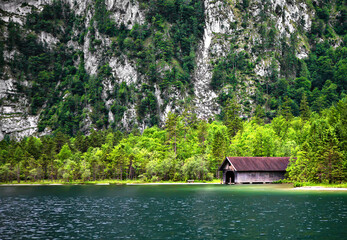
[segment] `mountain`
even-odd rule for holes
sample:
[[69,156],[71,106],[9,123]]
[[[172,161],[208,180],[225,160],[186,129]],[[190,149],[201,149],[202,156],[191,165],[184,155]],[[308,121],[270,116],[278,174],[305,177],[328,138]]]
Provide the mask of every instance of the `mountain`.
[[93,129],[113,128],[128,131],[163,124],[169,112],[191,112],[204,119],[223,118],[226,100],[235,97],[242,107],[241,116],[246,119],[257,115],[268,122],[288,106],[293,115],[299,115],[300,102],[305,96],[312,111],[319,111],[332,105],[346,95],[347,64],[346,1],[304,0],[137,0],[64,0],[60,1],[42,0],[0,0],[0,140],[6,137],[21,138],[31,135],[39,136],[58,131],[73,135],[80,131],[86,133]]

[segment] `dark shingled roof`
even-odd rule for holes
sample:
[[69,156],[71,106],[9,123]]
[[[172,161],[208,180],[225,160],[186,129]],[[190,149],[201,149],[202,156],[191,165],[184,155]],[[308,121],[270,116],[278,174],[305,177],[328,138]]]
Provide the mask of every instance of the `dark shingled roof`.
[[289,163],[289,161],[290,157],[228,157],[224,160],[228,160],[232,165],[235,169],[237,171],[285,171]]

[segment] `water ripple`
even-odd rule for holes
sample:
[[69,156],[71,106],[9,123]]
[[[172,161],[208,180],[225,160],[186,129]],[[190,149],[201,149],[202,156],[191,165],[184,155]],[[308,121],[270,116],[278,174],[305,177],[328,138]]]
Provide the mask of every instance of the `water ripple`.
[[335,194],[307,193],[295,194],[250,190],[245,193],[243,189],[237,191],[227,186],[204,187],[200,186],[178,187],[167,186],[163,187],[138,186],[118,187],[77,186],[73,187],[57,186],[58,187],[13,188],[9,193],[0,190],[0,239],[156,239],[222,239],[226,238],[249,239],[343,239],[347,234],[346,228],[347,218],[347,195],[343,193]]

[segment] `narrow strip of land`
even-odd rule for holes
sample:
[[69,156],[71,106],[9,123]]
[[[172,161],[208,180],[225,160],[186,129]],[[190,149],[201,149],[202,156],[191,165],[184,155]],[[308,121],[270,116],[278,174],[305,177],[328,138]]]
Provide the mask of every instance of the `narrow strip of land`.
[[104,183],[23,183],[25,184],[20,183],[4,184],[0,184],[0,188],[2,186],[60,186],[67,185],[65,186],[78,185],[96,185],[100,186],[105,185],[200,185],[205,184],[203,185],[209,184],[211,185],[212,184],[216,185],[217,183],[218,185],[221,183],[209,182],[205,183],[201,182],[187,183],[179,182],[165,183],[128,183],[114,182],[116,183],[111,182],[107,183],[108,182]]
[[0,188],[2,186],[49,186],[47,185],[51,186],[55,186],[66,185],[68,184],[53,183],[51,184],[47,183],[49,184],[37,184],[33,183],[21,184],[15,183],[17,184],[0,184]]
[[329,187],[313,186],[305,186],[303,187],[297,187],[293,189],[296,190],[308,190],[325,191],[347,191],[347,188],[339,188]]
[[210,184],[221,184],[219,183],[203,183],[199,182],[193,183],[182,183],[178,182],[176,183],[128,183],[125,185],[200,185],[205,184],[203,185]]

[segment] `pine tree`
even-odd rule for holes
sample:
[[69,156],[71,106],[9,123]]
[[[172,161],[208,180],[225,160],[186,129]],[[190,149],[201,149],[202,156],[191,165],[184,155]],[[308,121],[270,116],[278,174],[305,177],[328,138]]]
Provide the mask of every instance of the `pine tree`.
[[200,144],[200,145],[204,151],[205,148],[205,142],[208,132],[207,133],[208,128],[207,123],[205,120],[201,120],[198,125],[198,137]]
[[217,131],[214,135],[212,146],[212,154],[214,158],[214,163],[212,163],[212,168],[215,168],[212,170],[216,170],[216,175],[218,179],[218,167],[224,159],[226,157],[227,145],[227,140],[225,136],[223,134],[221,130],[217,130]]
[[292,109],[290,105],[291,105],[291,99],[290,99],[287,97],[285,97],[285,101],[282,106],[280,113],[280,115],[281,115],[288,121],[289,121],[293,118]]
[[343,151],[340,150],[338,138],[337,138],[333,128],[328,123],[325,119],[320,119],[312,123],[309,136],[300,148],[297,160],[290,164],[288,171],[289,178],[295,181],[299,181],[335,183],[345,181],[346,177],[344,158]]
[[325,182],[332,183],[340,182],[346,178],[346,173],[343,172],[343,152],[339,148],[339,142],[333,130],[330,126],[326,126],[317,133],[318,136],[315,144],[317,148],[315,152],[318,163],[318,175],[321,182]]
[[309,78],[309,71],[307,67],[307,65],[304,60],[300,60],[300,71],[299,76],[302,77]]
[[258,104],[255,110],[255,113],[254,118],[253,118],[256,123],[260,125],[264,125],[265,112],[264,111],[263,107],[262,107],[259,105]]
[[301,118],[305,121],[309,120],[311,114],[310,111],[307,100],[305,92],[302,97],[302,99],[300,105],[300,114]]
[[177,153],[177,144],[178,126],[178,116],[175,114],[170,112],[168,115],[165,126],[166,129],[168,134],[168,139],[170,143],[172,143],[175,154]]
[[225,108],[224,123],[225,125],[228,129],[228,131],[230,139],[236,135],[238,131],[242,130],[242,121],[240,117],[241,108],[239,104],[236,101],[236,100],[234,96],[231,100],[229,99],[227,100]]

